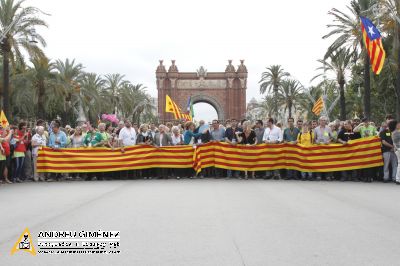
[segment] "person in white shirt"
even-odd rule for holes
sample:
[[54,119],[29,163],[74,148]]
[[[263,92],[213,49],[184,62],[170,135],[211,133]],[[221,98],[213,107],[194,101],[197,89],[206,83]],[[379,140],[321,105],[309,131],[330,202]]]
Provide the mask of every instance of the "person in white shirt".
[[179,127],[177,126],[173,126],[172,129],[171,140],[172,138],[172,145],[183,145],[183,137],[180,133]]
[[127,146],[132,146],[136,144],[136,138],[137,134],[130,121],[129,119],[125,120],[125,127],[120,130],[119,135],[119,139],[121,147],[121,151],[124,152],[124,147]]
[[34,181],[45,181],[44,177],[44,173],[38,173],[37,170],[37,166],[38,152],[40,147],[46,146],[47,139],[44,133],[44,127],[42,126],[38,126],[36,130],[37,130],[37,132],[32,138],[32,152],[34,167]]
[[[269,118],[267,122],[267,125],[265,129],[263,137],[263,141],[268,144],[278,144],[278,143],[282,142],[283,136],[281,128],[278,127],[274,125],[274,120],[273,118]],[[280,175],[279,170],[276,170],[272,171],[266,171],[266,174],[265,179],[270,179],[273,174],[274,179],[280,179]]]
[[282,140],[282,135],[283,137],[282,131],[280,128],[274,125],[274,121],[273,118],[269,118],[267,122],[267,126],[265,129],[263,137],[263,141],[266,143],[272,144],[273,143],[280,143]]

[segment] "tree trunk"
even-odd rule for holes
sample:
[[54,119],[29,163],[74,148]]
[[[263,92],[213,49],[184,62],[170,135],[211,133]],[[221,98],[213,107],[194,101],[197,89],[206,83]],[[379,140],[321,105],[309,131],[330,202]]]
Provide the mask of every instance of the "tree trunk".
[[292,118],[292,106],[291,101],[288,105],[288,118]]
[[42,80],[38,82],[38,109],[37,118],[45,119],[45,88],[44,83]]
[[345,100],[344,81],[342,81],[339,83],[340,89],[339,87],[340,99],[340,119],[341,121],[345,121],[346,119],[346,104]]
[[3,41],[2,47],[3,55],[3,89],[1,97],[2,95],[3,104],[2,106],[5,114],[10,120],[11,116],[9,108],[9,100],[10,102],[9,95],[9,60],[10,48],[7,37]]
[[275,119],[278,119],[278,88],[276,87],[274,87],[274,111]]
[[364,65],[364,117],[371,119],[371,108],[370,99],[371,95],[370,80],[370,63],[368,54],[365,50]]

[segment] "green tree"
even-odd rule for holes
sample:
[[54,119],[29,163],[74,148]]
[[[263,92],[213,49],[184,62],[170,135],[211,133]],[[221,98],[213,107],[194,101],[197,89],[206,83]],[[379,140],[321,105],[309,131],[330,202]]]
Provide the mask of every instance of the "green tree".
[[37,110],[36,114],[38,118],[46,118],[46,92],[47,88],[52,87],[58,86],[57,81],[57,75],[54,71],[55,67],[55,64],[51,62],[47,57],[42,56],[40,57],[36,56],[31,59],[33,66],[27,74],[32,84],[35,89],[35,94],[37,94]]
[[317,60],[323,65],[316,69],[323,71],[314,77],[313,80],[321,76],[325,76],[326,72],[330,72],[335,75],[335,80],[339,86],[340,102],[340,120],[346,120],[346,108],[345,91],[346,77],[347,71],[351,69],[353,55],[349,49],[339,48],[338,50],[330,54],[328,60]]
[[81,83],[80,96],[84,111],[88,118],[92,123],[96,122],[98,118],[97,116],[103,113],[108,113],[111,108],[111,106],[106,96],[102,94],[103,92],[105,81],[102,77],[94,73],[87,73],[82,77]]
[[[378,3],[377,8],[382,11],[380,15],[380,19],[382,24],[382,30],[392,36],[387,37],[391,42],[391,51],[387,50],[386,53],[387,58],[384,67],[383,72],[387,67],[391,69],[389,75],[393,75],[395,79],[395,83],[396,103],[396,113],[397,119],[400,119],[400,1],[396,0],[379,0]],[[381,73],[380,76],[381,76],[386,73]],[[388,78],[387,75],[384,75],[385,78]]]
[[260,82],[259,80],[260,88],[260,93],[263,94],[266,92],[270,93],[272,92],[275,99],[274,110],[274,115],[278,117],[278,104],[277,102],[279,89],[281,88],[283,79],[288,76],[291,75],[287,72],[285,72],[283,68],[279,65],[270,65],[272,66],[266,68],[267,71],[263,72],[262,75]]
[[[23,63],[24,59],[22,51],[26,51],[30,56],[43,55],[41,48],[36,44],[38,43],[44,47],[46,43],[43,37],[32,30],[33,29],[38,26],[43,26],[47,27],[47,24],[38,16],[44,13],[35,7],[22,7],[24,0],[19,1],[9,0],[0,0],[0,20],[3,27],[0,33],[4,36],[1,45],[1,50],[3,58],[3,86],[0,95],[4,111],[10,117],[9,107],[10,79],[10,60],[14,65],[16,61]],[[35,43],[31,41],[35,39]]]
[[302,86],[297,80],[293,79],[286,79],[281,82],[281,87],[279,88],[278,97],[278,103],[284,107],[285,112],[288,111],[288,117],[291,118],[293,109],[296,110],[299,105],[300,107],[300,99],[302,95],[303,88]]
[[145,92],[146,88],[141,84],[134,85],[127,82],[121,87],[119,94],[119,109],[124,117],[130,118],[139,124],[142,117],[150,117],[153,112],[155,108],[150,96]]
[[105,77],[105,87],[104,89],[108,96],[111,103],[112,108],[112,113],[115,114],[118,112],[118,107],[120,98],[119,97],[120,90],[129,83],[128,81],[124,79],[125,77],[124,75],[118,74],[107,74]]
[[83,71],[84,68],[82,64],[78,63],[75,63],[75,60],[70,61],[68,58],[64,61],[58,60],[55,63],[55,69],[58,71],[59,85],[58,87],[59,91],[63,97],[64,112],[62,117],[63,123],[73,122],[72,119],[75,114],[73,110],[78,108],[80,103],[80,83],[85,73]]
[[365,50],[363,43],[359,17],[362,15],[366,15],[371,6],[375,4],[377,0],[352,0],[349,8],[347,7],[351,14],[349,15],[335,8],[328,12],[331,16],[332,14],[334,23],[332,24],[328,24],[328,28],[332,29],[327,35],[323,36],[323,40],[332,36],[337,36],[337,37],[327,50],[324,59],[326,59],[333,53],[343,47],[348,48],[353,50],[352,54],[356,57],[354,61],[355,61],[360,53],[361,52],[364,59],[364,114],[367,118],[371,116],[371,106],[370,102],[371,96],[370,71],[370,64],[368,54]]

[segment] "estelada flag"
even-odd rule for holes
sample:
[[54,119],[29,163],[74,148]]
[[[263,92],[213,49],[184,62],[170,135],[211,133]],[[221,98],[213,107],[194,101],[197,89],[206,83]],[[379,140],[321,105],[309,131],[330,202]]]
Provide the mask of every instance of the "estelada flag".
[[371,65],[373,72],[377,75],[380,73],[383,67],[386,54],[382,44],[382,38],[380,33],[371,20],[365,17],[360,16],[361,22],[361,26],[364,44],[368,53]]
[[177,105],[169,96],[170,95],[166,95],[166,107],[165,112],[169,112],[174,114],[175,119],[181,119],[182,117],[182,112],[180,108]]
[[3,128],[7,127],[9,124],[8,120],[7,119],[3,110],[1,110],[0,117],[0,122]]
[[313,109],[312,107],[312,112],[316,115],[320,115],[320,114],[323,109],[324,104],[322,95],[314,104]]

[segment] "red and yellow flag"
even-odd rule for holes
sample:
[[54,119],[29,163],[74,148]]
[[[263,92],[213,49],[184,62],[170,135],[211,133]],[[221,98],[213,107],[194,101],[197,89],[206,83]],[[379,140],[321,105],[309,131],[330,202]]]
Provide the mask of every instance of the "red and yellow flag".
[[380,74],[383,67],[386,55],[382,43],[382,38],[380,33],[370,19],[361,16],[361,26],[364,44],[369,56],[371,66],[373,71],[376,75]]
[[180,107],[171,99],[169,95],[166,95],[166,107],[165,112],[169,112],[174,114],[174,118],[177,119],[183,119],[187,121],[191,121],[192,119],[192,117],[190,115],[183,112],[182,111]]
[[315,115],[319,116],[322,111],[324,106],[323,97],[321,96],[314,104],[313,109],[312,107],[312,111]]
[[181,113],[180,109],[175,102],[171,99],[169,95],[166,95],[166,112],[169,112],[174,114],[174,118],[176,119],[180,119],[181,117]]
[[0,122],[3,128],[7,127],[9,124],[8,120],[7,119],[3,110],[1,110],[0,117]]
[[212,167],[243,171],[260,171],[282,169],[288,169],[307,172],[329,172],[350,170],[374,167],[383,165],[381,147],[381,141],[379,137],[370,137],[351,141],[347,145],[337,144],[304,146],[293,144],[263,144],[255,146],[237,145],[233,146],[222,142],[212,142],[194,147],[189,145],[162,147],[161,148],[145,145],[137,145],[126,148],[124,153],[117,149],[91,147],[87,148],[68,148],[56,150],[46,147],[40,150],[37,164],[38,172],[71,173],[104,172],[153,168],[192,168],[199,173],[203,168]]

